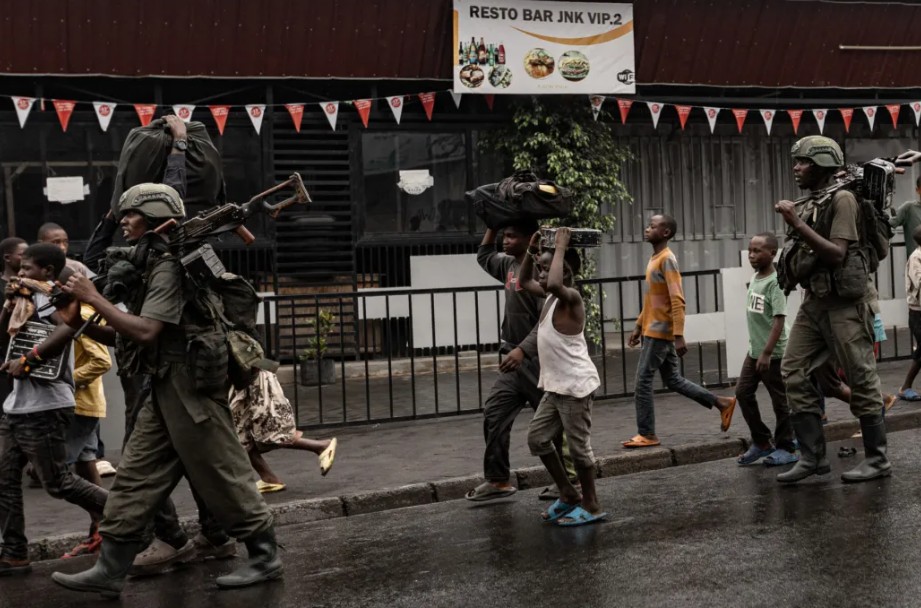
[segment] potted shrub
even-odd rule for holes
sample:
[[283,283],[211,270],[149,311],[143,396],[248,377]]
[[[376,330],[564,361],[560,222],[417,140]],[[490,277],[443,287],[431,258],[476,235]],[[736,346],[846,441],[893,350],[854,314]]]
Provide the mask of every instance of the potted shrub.
[[299,353],[298,358],[300,365],[299,373],[300,383],[305,386],[314,386],[334,383],[336,379],[335,366],[334,361],[325,357],[328,349],[328,338],[334,322],[334,315],[327,310],[320,309],[316,316],[310,318],[307,325],[314,329],[313,335],[309,338],[307,347]]

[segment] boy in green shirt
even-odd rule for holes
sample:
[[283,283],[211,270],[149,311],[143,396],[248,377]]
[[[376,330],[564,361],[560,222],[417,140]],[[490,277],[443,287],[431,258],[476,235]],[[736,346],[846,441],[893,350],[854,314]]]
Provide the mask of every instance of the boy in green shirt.
[[[781,362],[786,344],[785,317],[786,299],[778,283],[773,261],[778,248],[778,241],[772,233],[761,233],[751,239],[748,251],[749,262],[756,271],[750,282],[747,297],[747,322],[749,333],[749,351],[744,361],[736,386],[736,398],[752,436],[752,445],[737,459],[738,465],[752,465],[763,458],[766,465],[782,465],[796,462],[793,428],[783,380],[781,374]],[[756,397],[756,390],[759,382],[763,383],[771,398],[776,421],[772,445],[772,434],[761,418]]]

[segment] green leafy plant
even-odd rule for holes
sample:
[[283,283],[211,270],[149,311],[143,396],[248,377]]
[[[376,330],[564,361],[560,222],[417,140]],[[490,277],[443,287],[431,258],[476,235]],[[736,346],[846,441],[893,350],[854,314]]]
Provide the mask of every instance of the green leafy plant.
[[[533,97],[513,101],[513,120],[509,126],[483,133],[479,143],[483,151],[511,159],[514,170],[532,169],[537,174],[571,190],[575,209],[569,217],[545,223],[551,225],[598,229],[606,233],[614,227],[615,218],[610,211],[612,203],[633,200],[619,177],[622,165],[633,157],[628,149],[617,144],[610,124],[593,118],[589,102],[583,97],[553,96]],[[602,321],[596,285],[582,285],[587,315],[586,336],[595,344],[600,343]],[[580,278],[591,278],[595,275],[596,263],[590,250],[585,250]]]
[[307,345],[300,353],[298,357],[299,361],[303,361],[316,360],[322,358],[328,349],[328,339],[332,329],[335,318],[331,311],[320,309],[315,316],[310,317],[306,325],[314,329],[313,335],[308,338]]

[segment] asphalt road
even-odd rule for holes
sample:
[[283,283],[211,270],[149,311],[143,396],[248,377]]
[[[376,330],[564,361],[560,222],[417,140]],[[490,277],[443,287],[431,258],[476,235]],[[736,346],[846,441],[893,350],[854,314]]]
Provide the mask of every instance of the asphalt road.
[[[524,492],[502,501],[477,505],[456,501],[282,528],[278,533],[285,546],[285,580],[242,591],[217,591],[212,580],[233,567],[233,562],[202,564],[156,578],[130,579],[121,603],[133,606],[322,607],[410,607],[687,606],[921,606],[921,577],[916,576],[921,553],[921,503],[917,480],[921,474],[921,430],[893,433],[891,451],[896,474],[887,480],[845,487],[838,476],[857,461],[835,457],[839,444],[829,445],[833,473],[795,486],[781,486],[772,479],[777,471],[763,467],[739,468],[730,460],[600,480],[600,496],[611,517],[607,523],[569,530],[539,523],[537,492]],[[58,608],[102,604],[92,597],[57,588],[48,578],[53,570],[75,571],[87,567],[87,560],[39,563],[29,577],[0,580],[0,607]]]

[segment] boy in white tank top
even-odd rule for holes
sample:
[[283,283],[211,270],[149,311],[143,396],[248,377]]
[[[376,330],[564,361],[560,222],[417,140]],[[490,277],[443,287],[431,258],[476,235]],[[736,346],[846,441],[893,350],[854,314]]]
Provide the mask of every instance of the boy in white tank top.
[[[547,295],[538,326],[538,351],[541,364],[539,386],[545,393],[529,426],[528,443],[532,454],[540,458],[560,490],[560,498],[541,515],[544,521],[562,526],[576,526],[595,522],[605,517],[596,494],[594,458],[590,444],[591,413],[593,394],[600,384],[597,370],[589,355],[584,335],[585,309],[580,292],[573,287],[573,280],[580,267],[580,258],[574,250],[567,250],[571,234],[569,228],[559,228],[555,235],[555,250],[543,252],[539,259],[538,282],[533,279],[533,261],[541,235],[535,232],[519,272],[519,287],[537,295]],[[566,434],[571,454],[582,488],[582,496],[570,481],[552,442],[561,430]]]

